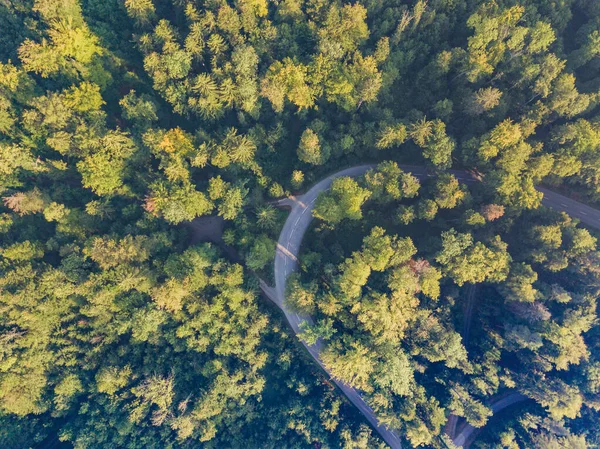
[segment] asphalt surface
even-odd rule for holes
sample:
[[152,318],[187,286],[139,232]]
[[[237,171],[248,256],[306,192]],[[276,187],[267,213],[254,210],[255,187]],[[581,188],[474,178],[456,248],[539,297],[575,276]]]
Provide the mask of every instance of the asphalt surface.
[[[369,164],[349,168],[330,175],[319,182],[303,195],[284,199],[276,203],[279,206],[290,206],[291,212],[283,227],[277,245],[274,264],[275,287],[270,287],[261,280],[261,285],[265,293],[284,313],[296,335],[300,332],[300,324],[305,321],[312,325],[313,321],[310,316],[296,313],[287,307],[284,300],[287,279],[297,268],[301,242],[313,218],[312,212],[316,199],[321,192],[328,190],[334,179],[341,177],[359,177],[375,165]],[[543,205],[565,212],[590,226],[600,229],[600,212],[569,198],[543,188],[537,188],[544,194]],[[402,445],[399,434],[380,425],[374,412],[366,403],[356,389],[332,377],[334,381],[349,399],[361,412],[391,448],[401,449]],[[492,410],[496,412],[522,399],[518,393],[514,393],[492,404]],[[424,167],[404,165],[400,165],[401,170],[411,173],[420,180],[433,176]],[[470,172],[457,170],[449,170],[458,180],[465,183],[482,181]],[[322,362],[319,356],[323,343],[319,341],[314,345],[305,347],[318,364],[331,375]],[[467,424],[456,437],[455,443],[467,441],[475,429]]]
[[[496,414],[502,410],[512,405],[527,399],[527,397],[517,392],[514,392],[491,403],[491,407],[493,414]],[[453,439],[453,441],[456,446],[468,448],[471,442],[471,438],[474,432],[481,430],[468,424],[467,423]]]
[[600,211],[581,203],[542,187],[536,187],[536,189],[544,194],[542,204],[553,209],[565,212],[570,216],[574,218],[578,218],[581,222],[593,228],[600,229]]
[[[355,177],[363,175],[373,165],[364,165],[340,171],[326,178],[318,183],[302,196],[289,198],[279,203],[278,206],[291,206],[291,212],[282,230],[277,246],[274,265],[275,275],[275,288],[263,288],[271,300],[281,308],[295,333],[301,332],[299,325],[304,321],[313,324],[311,316],[296,313],[288,308],[284,301],[285,296],[286,280],[298,267],[298,256],[302,239],[313,218],[312,213],[314,203],[320,193],[328,189],[335,178],[346,176]],[[357,390],[342,382],[332,377],[332,379],[348,398],[360,411],[377,431],[392,449],[401,449],[402,445],[398,434],[380,425],[374,412],[361,397]],[[330,374],[322,362],[319,355],[322,347],[322,342],[318,341],[315,345],[310,346],[303,343],[310,354],[323,369]]]

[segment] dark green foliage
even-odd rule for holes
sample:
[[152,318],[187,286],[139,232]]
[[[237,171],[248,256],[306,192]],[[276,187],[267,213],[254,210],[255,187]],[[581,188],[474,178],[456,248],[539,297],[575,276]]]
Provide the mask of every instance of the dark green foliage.
[[[600,197],[600,34],[600,8],[594,0],[321,1],[61,0],[0,1],[0,447],[21,449],[58,436],[80,448],[379,448],[382,442],[300,347],[275,310],[259,297],[256,276],[271,282],[273,255],[286,214],[269,201],[308,189],[326,174],[354,165],[372,163],[376,167],[358,179],[340,178],[315,203],[316,228],[304,238],[299,274],[289,280],[286,300],[291,307],[316,319],[300,336],[308,343],[323,341],[322,359],[334,376],[359,387],[382,423],[399,430],[407,445],[441,447],[439,434],[449,412],[478,427],[488,423],[491,398],[514,388],[532,400],[482,436],[478,447],[583,448],[599,445],[600,349],[596,302],[600,276],[596,236],[570,217],[540,207],[542,183],[594,204]],[[452,168],[470,170],[484,182],[466,184]],[[417,165],[428,173],[417,180],[402,164]],[[196,218],[221,223],[207,233]]]

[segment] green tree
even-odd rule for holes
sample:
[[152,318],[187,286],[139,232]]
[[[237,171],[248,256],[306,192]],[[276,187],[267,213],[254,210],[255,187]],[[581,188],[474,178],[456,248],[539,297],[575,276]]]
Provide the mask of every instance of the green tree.
[[438,206],[443,209],[453,209],[465,199],[467,192],[466,188],[460,184],[454,175],[446,173],[438,176],[431,188],[432,195],[433,199]]
[[126,0],[125,3],[127,10],[128,15],[135,20],[138,25],[142,26],[147,25],[151,23],[155,17],[156,11],[152,0]]
[[107,134],[96,144],[100,147],[87,157],[78,163],[77,167],[81,174],[84,187],[90,188],[99,196],[116,194],[124,185],[124,178],[127,170],[126,161],[135,151],[135,144],[126,134],[116,132]]
[[150,96],[145,94],[137,95],[134,89],[118,101],[123,111],[123,116],[135,126],[143,130],[151,126],[154,122],[158,120],[157,111],[157,106]]
[[461,385],[455,384],[450,387],[451,399],[450,408],[455,415],[462,416],[466,419],[469,424],[476,427],[483,427],[487,422],[488,418],[492,415],[492,411],[477,400]]
[[387,149],[395,146],[399,146],[404,143],[408,135],[407,131],[406,126],[402,124],[400,124],[393,126],[386,126],[380,133],[376,144],[377,148],[383,149]]
[[470,114],[475,115],[482,114],[493,109],[500,104],[500,100],[502,96],[502,91],[493,87],[479,89],[473,96],[473,98],[468,105],[467,110]]
[[272,261],[275,253],[275,243],[272,239],[262,233],[255,240],[246,257],[246,263],[248,267],[253,270],[259,270],[263,268]]
[[302,134],[297,151],[298,158],[302,161],[314,165],[323,165],[327,160],[329,156],[327,149],[321,146],[318,135],[311,129],[307,128]]
[[461,287],[464,283],[495,282],[503,281],[508,275],[510,256],[507,252],[507,246],[497,235],[487,246],[481,242],[474,242],[471,234],[458,233],[453,229],[442,233],[442,248],[436,257],[436,261],[441,264],[448,275]]
[[340,223],[343,219],[358,220],[362,217],[361,205],[371,196],[369,191],[359,186],[359,184],[351,178],[347,177],[341,177],[334,180],[328,192],[320,194],[316,201],[313,213],[315,217],[325,221],[333,225]]
[[278,61],[270,66],[266,75],[262,80],[261,89],[261,95],[267,98],[271,103],[275,112],[282,112],[286,99],[298,107],[300,110],[313,107],[316,94],[314,88],[309,84],[308,69],[304,64],[295,63],[291,58],[286,58],[282,61]]
[[346,338],[345,341],[331,343],[321,355],[323,362],[334,378],[341,380],[351,386],[365,390],[370,389],[369,378],[373,374],[375,362],[372,357],[368,348],[363,345],[358,341],[352,341]]
[[151,214],[157,216],[161,216],[170,223],[179,223],[183,221],[189,221],[199,216],[209,214],[212,210],[214,206],[206,196],[201,192],[196,190],[190,185],[178,186],[165,182],[158,182],[151,185],[151,190],[144,203],[144,209]]
[[365,7],[359,4],[349,5],[344,5],[341,9],[338,5],[332,4],[327,12],[324,25],[319,31],[319,43],[320,51],[329,57],[336,59],[340,59],[345,55],[354,51],[365,40],[369,37],[369,31],[366,23],[367,11]]
[[286,296],[285,295],[286,303],[294,310],[306,313],[312,313],[317,305],[317,294],[318,286],[314,283],[304,285],[296,275],[293,275],[288,278]]
[[375,170],[369,170],[365,175],[365,185],[371,193],[371,199],[381,203],[385,203],[400,200],[406,198],[412,198],[416,196],[420,187],[418,179],[409,173],[404,173],[395,162],[387,161],[379,164]]
[[298,170],[294,170],[291,177],[291,182],[292,188],[296,189],[300,189],[302,187],[304,180],[304,174],[302,171]]

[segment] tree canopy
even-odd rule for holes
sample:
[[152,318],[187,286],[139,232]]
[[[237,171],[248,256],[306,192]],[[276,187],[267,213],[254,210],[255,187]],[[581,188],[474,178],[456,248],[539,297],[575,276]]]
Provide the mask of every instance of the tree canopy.
[[[288,280],[285,305],[314,319],[304,324],[298,338],[320,347],[322,362],[332,376],[357,388],[381,424],[397,431],[406,447],[448,448],[443,429],[450,413],[483,430],[475,444],[480,448],[594,448],[600,444],[600,351],[597,302],[600,276],[596,229],[542,204],[541,185],[596,208],[600,208],[600,6],[593,0],[264,1],[118,0],[26,0],[0,2],[0,429],[0,448],[44,447],[56,438],[75,449],[142,448],[381,448],[384,441],[297,343],[282,317],[261,294],[260,285],[273,284],[276,243],[288,213],[275,201],[292,195],[296,198],[328,175],[352,166],[372,164],[363,177],[339,177],[314,202],[314,221],[298,255],[298,272]],[[516,392],[528,398],[501,420],[492,419],[492,402]]]

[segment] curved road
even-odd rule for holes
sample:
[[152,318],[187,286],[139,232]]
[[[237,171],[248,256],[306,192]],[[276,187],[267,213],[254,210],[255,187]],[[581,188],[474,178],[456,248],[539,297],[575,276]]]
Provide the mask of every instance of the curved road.
[[[514,392],[510,394],[492,402],[491,407],[493,414],[496,414],[507,407],[527,399],[527,397],[517,392]],[[453,441],[456,446],[462,446],[469,447],[473,433],[481,429],[472,426],[467,423],[461,430],[459,434],[454,437]]]
[[[312,213],[314,203],[321,192],[328,190],[334,179],[345,176],[354,178],[360,176],[377,165],[369,164],[349,168],[330,175],[315,185],[306,193],[300,196],[287,198],[278,202],[278,206],[291,206],[291,212],[285,223],[278,240],[274,264],[275,288],[270,287],[262,280],[261,286],[266,295],[282,310],[295,333],[301,332],[300,325],[304,320],[311,324],[314,322],[310,316],[295,313],[286,306],[284,301],[287,278],[298,268],[298,256],[302,239],[313,218]],[[564,196],[540,187],[536,189],[545,194],[541,204],[557,210],[563,211],[589,225],[600,229],[600,211],[594,209]],[[348,398],[361,412],[391,448],[402,449],[400,437],[397,433],[379,424],[375,414],[362,398],[357,390],[342,382],[332,378]],[[399,165],[403,171],[412,173],[416,177],[421,180],[431,176],[424,167]],[[310,346],[303,343],[310,354],[323,369],[330,374],[322,362],[319,355],[323,344],[319,341],[315,344]],[[459,181],[467,183],[481,181],[469,172],[457,170],[449,170]],[[518,393],[492,404],[493,411],[496,412],[517,401],[511,402],[509,398],[517,399]],[[466,441],[475,429],[466,425],[455,440]]]
[[[313,206],[319,194],[329,188],[335,178],[346,176],[355,177],[363,175],[373,165],[364,165],[347,169],[331,175],[318,183],[302,196],[289,198],[279,203],[280,206],[291,206],[291,212],[283,227],[277,246],[274,265],[275,283],[275,289],[267,287],[263,284],[263,289],[269,298],[283,311],[293,330],[297,334],[301,331],[299,327],[304,320],[311,324],[314,322],[310,316],[296,313],[286,307],[284,300],[287,277],[296,270],[298,265],[298,256],[302,239],[313,218],[312,213]],[[401,449],[402,446],[399,435],[379,424],[375,414],[362,398],[357,390],[338,380],[331,378],[348,398],[360,411],[388,444],[392,448]],[[330,374],[322,362],[319,356],[323,342],[319,341],[315,344],[310,346],[303,342],[304,346],[319,365]]]

